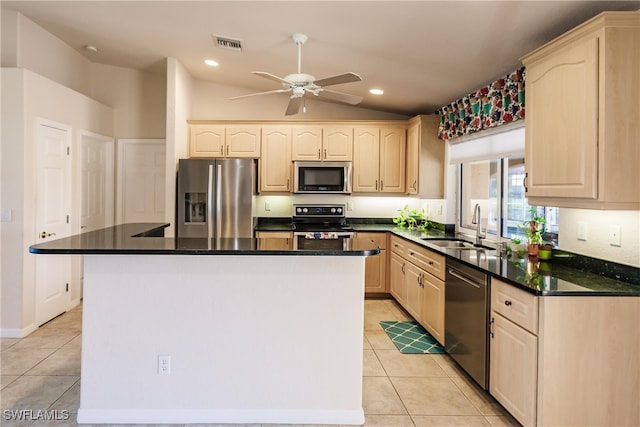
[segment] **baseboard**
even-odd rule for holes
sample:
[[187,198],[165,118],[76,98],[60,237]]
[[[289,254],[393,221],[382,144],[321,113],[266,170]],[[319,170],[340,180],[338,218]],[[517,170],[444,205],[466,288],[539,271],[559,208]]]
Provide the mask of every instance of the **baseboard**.
[[187,424],[191,423],[222,424],[322,424],[345,425],[363,425],[365,420],[363,409],[345,410],[275,410],[197,409],[159,409],[155,410],[143,409],[139,410],[105,409],[87,409],[79,408],[76,422],[80,424],[124,424],[128,423],[141,424]]
[[0,338],[23,338],[39,328],[35,324],[31,324],[25,328],[19,329],[8,328],[4,328],[0,329]]

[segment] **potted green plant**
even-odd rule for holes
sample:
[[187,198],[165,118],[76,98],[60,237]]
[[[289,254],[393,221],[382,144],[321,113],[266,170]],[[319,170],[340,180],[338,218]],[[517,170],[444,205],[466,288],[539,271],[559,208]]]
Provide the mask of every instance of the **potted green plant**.
[[525,221],[518,227],[523,231],[524,239],[520,239],[516,238],[511,240],[516,244],[527,243],[527,252],[530,257],[539,257],[540,246],[548,244],[543,238],[545,219],[537,214],[537,211],[535,207],[530,207],[531,218]]
[[431,226],[431,222],[429,221],[428,217],[423,209],[409,209],[408,205],[405,205],[398,215],[399,216],[393,217],[393,221],[399,228],[420,229],[426,230]]

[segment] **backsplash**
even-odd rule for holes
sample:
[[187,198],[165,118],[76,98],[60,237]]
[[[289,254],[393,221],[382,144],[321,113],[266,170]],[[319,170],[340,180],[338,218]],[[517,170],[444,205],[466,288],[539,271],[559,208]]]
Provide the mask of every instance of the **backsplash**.
[[[563,250],[599,259],[636,267],[640,267],[640,211],[608,211],[561,208],[559,224],[559,247]],[[612,226],[619,226],[619,231],[620,245],[612,244]],[[578,227],[583,227],[586,240],[578,240]]]

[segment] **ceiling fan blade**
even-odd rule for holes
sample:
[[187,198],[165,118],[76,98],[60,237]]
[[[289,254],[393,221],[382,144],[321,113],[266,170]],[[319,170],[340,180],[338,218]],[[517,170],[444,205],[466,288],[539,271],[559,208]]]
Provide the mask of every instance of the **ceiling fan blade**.
[[286,85],[290,85],[290,82],[282,78],[272,74],[266,72],[262,72],[256,71],[257,72],[252,72],[253,74],[281,83]]
[[281,93],[288,92],[292,89],[276,89],[278,90],[273,90],[269,91],[254,93],[243,95],[238,96],[230,98],[228,99],[233,100],[256,96],[277,93]]
[[362,97],[334,91],[325,89],[320,89],[317,94],[319,97],[341,102],[347,103],[353,105],[360,103],[363,99]]
[[360,81],[362,80],[360,76],[354,73],[351,72],[340,75],[333,76],[314,81],[314,84],[321,87],[339,84]]
[[289,103],[286,110],[285,115],[294,115],[298,113],[302,104],[303,100],[303,97],[299,96],[292,96],[290,99]]

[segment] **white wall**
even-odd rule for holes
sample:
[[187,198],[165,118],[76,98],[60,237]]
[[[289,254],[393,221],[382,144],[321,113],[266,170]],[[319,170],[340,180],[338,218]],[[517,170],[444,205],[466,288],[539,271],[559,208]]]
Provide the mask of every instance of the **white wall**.
[[[113,127],[113,113],[112,109],[60,84],[25,69],[2,69],[2,139],[1,143],[2,157],[2,209],[12,209],[12,222],[2,222],[2,245],[3,249],[1,285],[2,293],[2,333],[19,334],[34,327],[35,317],[35,268],[34,255],[28,253],[28,247],[35,242],[36,175],[35,154],[36,131],[35,122],[37,117],[72,126],[72,141],[79,141],[79,130],[86,130],[110,137]],[[80,206],[81,182],[73,181],[71,224],[73,234],[80,231]],[[76,271],[70,290],[72,299],[79,299],[79,271]],[[74,168],[79,167],[79,162],[73,162]]]
[[[559,247],[567,251],[631,266],[640,267],[640,211],[609,211],[560,208]],[[620,226],[621,246],[610,245],[610,228],[613,224]],[[578,223],[584,223],[586,228],[586,241],[577,239]]]

